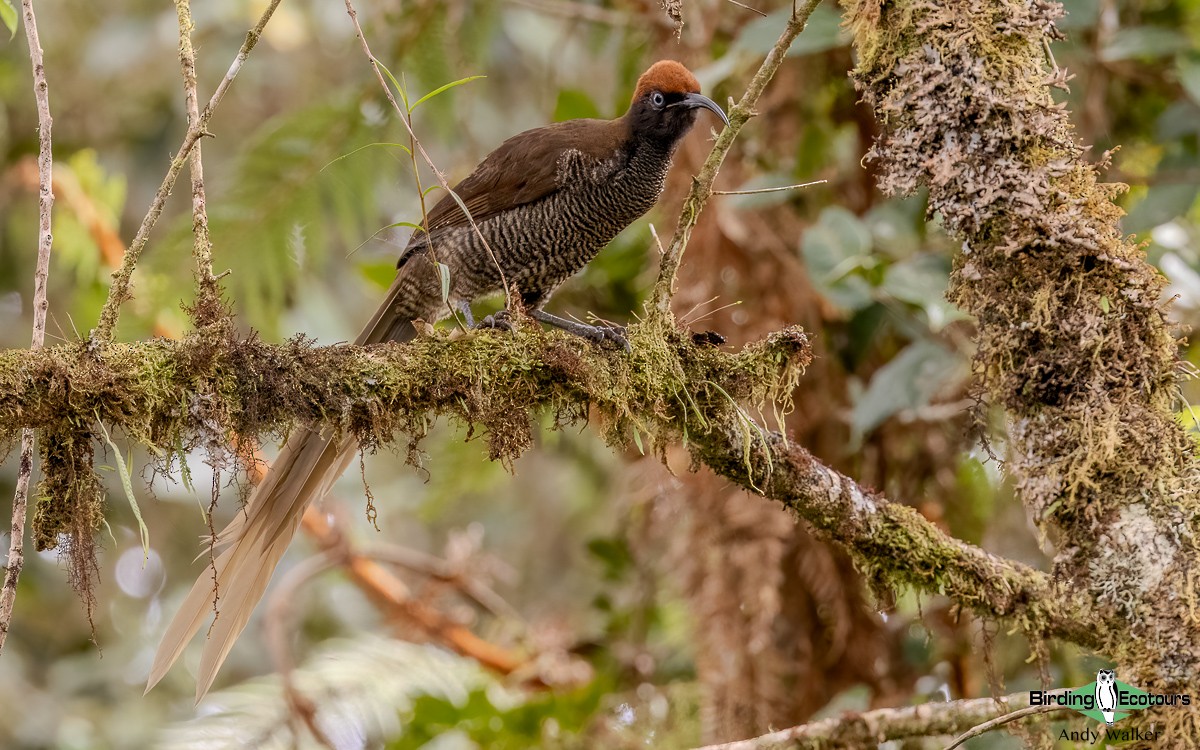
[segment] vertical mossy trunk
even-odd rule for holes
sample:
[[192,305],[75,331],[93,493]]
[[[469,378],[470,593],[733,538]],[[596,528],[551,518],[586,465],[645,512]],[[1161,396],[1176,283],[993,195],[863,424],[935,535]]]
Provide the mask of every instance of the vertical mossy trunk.
[[1008,413],[1009,468],[1029,513],[1057,545],[1056,572],[1084,587],[1108,617],[1107,650],[1129,677],[1158,687],[1195,688],[1200,665],[1200,623],[1193,614],[1199,471],[1192,441],[1173,416],[1180,400],[1178,347],[1164,313],[1161,276],[1146,262],[1141,248],[1121,235],[1120,210],[1111,202],[1122,186],[1101,184],[1076,139],[1065,107],[1054,102],[1050,90],[1066,76],[1048,66],[1046,51],[1062,6],[1045,0],[944,3],[933,0],[851,0],[845,3],[859,59],[854,78],[884,130],[872,151],[884,192],[902,194],[927,186],[930,212],[963,242],[952,279],[951,298],[979,321],[976,377],[990,399]]

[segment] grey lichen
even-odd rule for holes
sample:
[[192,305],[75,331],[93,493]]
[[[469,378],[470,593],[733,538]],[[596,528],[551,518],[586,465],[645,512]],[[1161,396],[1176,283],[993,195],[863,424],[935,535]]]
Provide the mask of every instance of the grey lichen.
[[[1065,85],[1065,74],[1047,66],[1046,44],[1060,36],[1055,28],[1062,6],[1046,0],[943,3],[934,0],[846,1],[859,59],[854,78],[883,127],[870,156],[885,192],[903,194],[928,187],[929,211],[963,241],[949,296],[978,320],[979,336],[975,368],[982,391],[1009,414],[1010,468],[1031,515],[1058,545],[1057,574],[1082,586],[1109,611],[1105,650],[1146,683],[1176,687],[1195,684],[1200,658],[1194,646],[1180,650],[1175,639],[1200,640],[1200,625],[1177,606],[1195,575],[1196,548],[1192,533],[1200,516],[1200,473],[1192,442],[1174,419],[1180,369],[1176,342],[1161,300],[1163,279],[1145,260],[1142,248],[1123,236],[1113,199],[1124,186],[1102,184],[1076,139],[1065,107],[1052,99],[1051,87]],[[1156,635],[1131,641],[1131,632]]]

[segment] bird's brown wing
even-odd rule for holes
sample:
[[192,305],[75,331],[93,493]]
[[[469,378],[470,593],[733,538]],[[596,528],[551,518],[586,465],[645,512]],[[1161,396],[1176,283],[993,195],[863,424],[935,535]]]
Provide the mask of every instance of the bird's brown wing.
[[[559,159],[567,150],[575,149],[603,159],[617,150],[622,131],[623,121],[586,119],[563,122],[523,132],[505,141],[483,160],[472,173],[453,188],[475,221],[479,222],[509,209],[541,199],[558,189],[557,174]],[[428,213],[427,220],[430,233],[441,228],[468,224],[466,216],[452,195],[443,196]]]

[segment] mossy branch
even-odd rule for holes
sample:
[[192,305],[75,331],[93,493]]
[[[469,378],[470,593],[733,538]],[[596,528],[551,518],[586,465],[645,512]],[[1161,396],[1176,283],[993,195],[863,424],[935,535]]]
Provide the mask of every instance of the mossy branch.
[[489,457],[509,464],[532,444],[532,413],[549,410],[559,423],[596,417],[609,442],[625,446],[636,427],[658,453],[681,441],[717,473],[789,506],[827,537],[844,545],[880,583],[941,593],[987,615],[1015,618],[1025,629],[1090,645],[1095,641],[1087,608],[1056,588],[1045,575],[949,537],[911,509],[885,501],[814,460],[805,450],[751,423],[741,403],[761,408],[788,400],[811,356],[807,339],[800,329],[788,328],[733,353],[694,344],[685,332],[650,324],[630,327],[631,355],[602,350],[578,338],[529,326],[517,333],[475,332],[457,338],[437,333],[405,345],[317,347],[303,337],[277,346],[211,329],[183,340],[114,344],[94,352],[82,343],[35,352],[0,352],[0,422],[10,431],[26,426],[44,430],[48,450],[78,458],[73,463],[58,456],[63,472],[48,474],[36,537],[45,547],[79,524],[79,497],[95,497],[86,447],[96,416],[163,457],[239,437],[281,435],[297,425],[352,434],[369,450],[393,444],[399,432],[407,435],[410,460],[432,414],[447,415],[484,430]]
[[927,187],[930,209],[963,244],[951,281],[950,297],[979,321],[976,373],[983,390],[1008,415],[1009,468],[1029,513],[1060,546],[1055,572],[1089,597],[1104,616],[1104,651],[1145,683],[1178,689],[1198,685],[1200,625],[1193,608],[1200,523],[1200,470],[1192,440],[1173,416],[1180,403],[1178,348],[1161,300],[1164,280],[1146,261],[1143,248],[1123,235],[1113,198],[1124,186],[1102,184],[1075,136],[1066,108],[1054,101],[1050,88],[1066,79],[1046,56],[1062,6],[1049,0],[954,3],[914,0],[882,4],[869,0],[844,1],[858,57],[854,79],[882,125],[880,137],[868,156],[878,167],[883,191],[899,195]]
[[809,451],[773,432],[754,435],[750,442],[750,473],[746,473],[745,435],[738,423],[727,420],[705,433],[693,436],[689,443],[693,456],[713,471],[747,489],[777,501],[811,524],[822,538],[841,544],[868,579],[892,588],[912,587],[920,591],[946,595],[962,606],[986,616],[1016,619],[1026,633],[1036,637],[1056,637],[1093,649],[1102,643],[1087,599],[1034,568],[995,555],[943,533],[912,507],[889,501],[818,461]]

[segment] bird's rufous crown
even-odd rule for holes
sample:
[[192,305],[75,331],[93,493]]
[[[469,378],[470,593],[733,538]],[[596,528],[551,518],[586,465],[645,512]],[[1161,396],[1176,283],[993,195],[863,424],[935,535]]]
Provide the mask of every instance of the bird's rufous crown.
[[700,87],[699,82],[691,72],[680,63],[672,60],[664,60],[655,63],[641,75],[638,80],[633,99],[637,99],[650,91],[655,90],[666,93],[700,93]]

